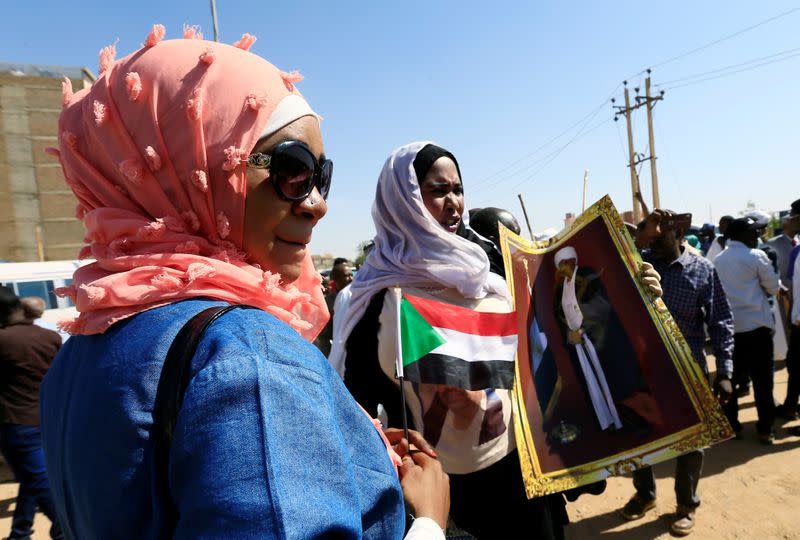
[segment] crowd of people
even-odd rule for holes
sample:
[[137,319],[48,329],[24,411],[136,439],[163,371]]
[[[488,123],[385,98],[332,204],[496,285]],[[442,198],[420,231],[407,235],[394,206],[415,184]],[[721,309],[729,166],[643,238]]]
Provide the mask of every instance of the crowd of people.
[[[467,209],[461,168],[454,153],[430,141],[407,143],[391,153],[380,171],[372,211],[376,234],[357,273],[347,259],[336,259],[326,282],[314,268],[306,245],[326,211],[334,164],[325,154],[318,115],[296,89],[297,78],[249,52],[249,36],[232,46],[195,39],[164,40],[164,28],[156,24],[141,50],[117,61],[107,54],[97,83],[74,94],[66,84],[57,155],[86,227],[90,263],[76,271],[72,284],[58,292],[73,299],[79,316],[64,325],[73,336],[62,345],[59,335],[34,324],[37,302],[0,289],[0,448],[21,486],[10,538],[28,538],[37,506],[52,520],[52,538],[372,538],[443,539],[449,522],[477,538],[515,538],[521,531],[534,538],[565,538],[567,500],[604,491],[603,482],[561,494],[527,499],[520,471],[508,388],[463,389],[442,385],[398,385],[394,372],[398,339],[398,297],[386,293],[393,287],[478,312],[513,311],[499,241],[499,223],[519,234],[515,217],[501,208]],[[704,373],[707,335],[717,364],[712,386],[738,434],[737,395],[751,380],[759,413],[758,440],[772,444],[774,417],[796,419],[799,384],[798,306],[785,315],[792,328],[786,357],[791,379],[785,402],[777,409],[772,399],[774,314],[791,301],[800,201],[794,201],[780,236],[763,245],[761,223],[750,217],[726,220],[720,237],[703,227],[696,247],[689,247],[689,222],[672,212],[656,209],[633,231],[645,262],[638,280],[668,306]],[[704,452],[699,448],[676,459],[675,488],[679,506],[671,531],[682,536],[693,531]],[[635,496],[620,510],[626,519],[638,519],[655,506],[655,477],[647,466],[634,473]]]

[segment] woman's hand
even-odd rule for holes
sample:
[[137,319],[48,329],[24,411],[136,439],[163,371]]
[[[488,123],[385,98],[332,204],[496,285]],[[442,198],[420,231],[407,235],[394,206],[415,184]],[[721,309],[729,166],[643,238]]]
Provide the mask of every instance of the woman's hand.
[[660,282],[662,277],[658,274],[650,263],[643,262],[639,274],[639,279],[642,285],[653,295],[660,298],[663,294]]
[[443,470],[439,461],[422,452],[417,451],[406,455],[402,458],[402,464],[399,470],[400,481],[407,506],[411,509],[415,517],[427,517],[433,519],[442,529],[446,529],[450,505],[450,496],[449,477]]
[[[404,430],[395,428],[387,428],[384,433],[396,453],[401,457],[406,456],[411,450],[408,442],[404,436]],[[433,458],[437,458],[438,456],[433,448],[418,431],[412,430],[408,430],[411,445],[416,449],[421,451]]]

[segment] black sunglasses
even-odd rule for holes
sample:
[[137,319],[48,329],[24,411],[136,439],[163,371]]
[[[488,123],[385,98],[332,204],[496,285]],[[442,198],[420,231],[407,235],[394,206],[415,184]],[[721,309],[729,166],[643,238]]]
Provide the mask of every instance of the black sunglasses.
[[331,184],[333,165],[332,160],[324,159],[319,162],[306,144],[300,141],[291,140],[279,143],[268,153],[255,153],[248,156],[247,165],[252,168],[261,169],[269,169],[270,173],[269,179],[277,193],[285,200],[294,201],[301,201],[308,197],[316,186],[323,199],[327,199]]

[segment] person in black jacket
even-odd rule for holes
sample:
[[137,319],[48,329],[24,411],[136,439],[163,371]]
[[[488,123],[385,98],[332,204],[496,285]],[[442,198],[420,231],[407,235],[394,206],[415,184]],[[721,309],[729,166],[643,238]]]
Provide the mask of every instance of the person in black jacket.
[[40,428],[39,391],[41,383],[61,345],[61,338],[58,333],[33,324],[33,320],[27,318],[21,301],[8,287],[0,287],[0,375],[0,450],[19,484],[19,488],[12,520],[10,538],[30,538],[36,510],[40,509],[52,523],[50,534],[52,538],[64,538],[56,515],[42,449]]

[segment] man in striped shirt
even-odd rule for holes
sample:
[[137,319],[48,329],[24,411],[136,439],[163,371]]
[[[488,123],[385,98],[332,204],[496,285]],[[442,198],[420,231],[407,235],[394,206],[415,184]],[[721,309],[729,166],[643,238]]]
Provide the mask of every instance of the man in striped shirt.
[[[664,301],[690,347],[693,357],[708,377],[708,369],[703,349],[706,328],[710,336],[716,362],[715,393],[723,403],[730,399],[732,392],[733,317],[724,291],[713,265],[706,259],[690,252],[682,244],[683,235],[691,217],[680,217],[669,211],[655,210],[638,230],[637,245],[644,247],[643,258],[652,264],[661,277]],[[693,531],[695,510],[700,504],[697,488],[705,454],[701,448],[679,456],[676,461],[675,489],[678,506],[676,518],[671,527],[672,533],[683,536]],[[636,493],[620,512],[628,520],[639,519],[655,507],[656,491],[655,475],[650,467],[645,467],[633,473]]]

